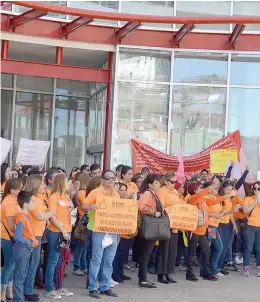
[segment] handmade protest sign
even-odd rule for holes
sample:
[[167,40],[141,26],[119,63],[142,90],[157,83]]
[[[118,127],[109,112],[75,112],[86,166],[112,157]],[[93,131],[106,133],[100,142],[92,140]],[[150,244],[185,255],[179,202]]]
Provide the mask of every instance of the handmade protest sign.
[[136,200],[116,198],[110,198],[98,197],[96,204],[98,208],[95,212],[95,220],[93,232],[98,232],[111,233],[118,234],[133,234],[137,231],[137,227],[138,205]]
[[1,137],[1,166],[5,160],[6,159],[11,147],[12,143],[11,141]]
[[214,150],[210,151],[210,172],[213,173],[225,173],[227,163],[233,161],[237,161],[238,159],[238,149],[217,149],[219,150]]
[[195,231],[197,227],[198,223],[198,210],[195,206],[187,204],[178,204],[165,208],[165,210],[169,217],[170,221],[170,228],[175,229],[187,231]]
[[42,166],[44,163],[46,159],[48,150],[50,145],[50,141],[38,141],[21,138],[17,154],[16,163],[19,163],[23,165],[29,165]]

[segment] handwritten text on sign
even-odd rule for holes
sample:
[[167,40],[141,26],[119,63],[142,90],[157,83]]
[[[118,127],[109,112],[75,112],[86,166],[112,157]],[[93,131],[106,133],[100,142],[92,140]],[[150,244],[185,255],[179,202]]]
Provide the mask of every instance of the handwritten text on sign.
[[5,160],[6,159],[11,147],[12,143],[11,141],[1,137],[1,166],[2,164]]
[[17,163],[19,163],[23,165],[32,165],[39,166],[43,165],[46,159],[48,150],[50,145],[50,141],[38,141],[21,138],[17,155],[16,162]]
[[96,204],[98,208],[95,212],[95,218],[94,231],[99,232],[119,234],[133,234],[137,231],[137,227],[138,205],[136,200],[125,199],[115,198],[110,198],[98,197]]
[[225,173],[227,163],[233,161],[237,161],[238,159],[238,150],[236,149],[221,149],[217,150],[212,150],[210,153],[210,169],[211,173]]
[[198,210],[195,206],[187,204],[178,204],[165,208],[170,220],[170,225],[172,229],[175,229],[187,231],[194,231],[197,229],[198,219]]

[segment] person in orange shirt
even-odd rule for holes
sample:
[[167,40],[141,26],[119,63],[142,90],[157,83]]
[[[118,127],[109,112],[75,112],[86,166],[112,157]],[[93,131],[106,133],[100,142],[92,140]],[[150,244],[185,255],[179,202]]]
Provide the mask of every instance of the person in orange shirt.
[[[102,244],[107,242],[102,240],[104,240],[106,233],[98,232],[93,232],[94,224],[94,216],[92,226],[88,225],[88,229],[92,228],[91,229],[92,233],[92,257],[90,261],[90,266],[88,274],[89,282],[88,288],[90,297],[96,298],[100,298],[100,294],[113,297],[117,297],[117,295],[110,289],[111,285],[112,265],[116,252],[119,239],[119,235],[115,234],[110,234],[108,239],[110,244],[107,246],[102,248]],[[90,192],[86,198],[84,202],[83,209],[86,211],[95,211],[97,208],[96,202],[98,197],[109,197],[120,198],[119,194],[114,187],[116,179],[116,176],[114,172],[110,170],[102,172],[102,185],[95,189]],[[100,293],[99,295],[98,288],[100,288]]]
[[19,179],[9,179],[6,184],[2,202],[1,205],[1,247],[3,251],[4,259],[4,266],[1,273],[1,300],[5,301],[7,296],[8,300],[13,298],[13,275],[14,263],[12,250],[13,248],[14,224],[14,217],[16,213],[20,211],[20,207],[17,201],[17,197],[19,193],[22,189],[22,181]]
[[[81,240],[75,240],[76,246],[74,252],[74,259],[73,274],[79,276],[83,276],[88,273],[87,272],[87,243]],[[86,197],[86,191],[90,180],[90,176],[84,173],[82,173],[79,177],[80,186],[77,195],[77,205],[78,217],[77,221],[79,221],[85,213],[86,212],[82,209],[82,205]]]
[[127,198],[132,198],[136,192],[137,194],[139,190],[137,186],[133,181],[132,183],[133,173],[132,168],[128,166],[123,166],[121,170],[121,182],[125,183],[127,186]]
[[31,254],[29,264],[29,268],[24,288],[24,294],[26,299],[29,299],[29,301],[35,301],[39,300],[38,295],[34,293],[33,288],[34,290],[35,277],[38,266],[40,262],[41,250],[41,243],[43,234],[46,226],[46,222],[55,214],[55,210],[49,211],[47,209],[47,202],[45,192],[45,188],[44,179],[41,174],[31,174],[27,179],[24,187],[24,191],[32,192],[33,195],[32,198],[34,202],[34,207],[29,213],[31,220],[32,227],[37,240],[38,240],[39,244],[38,246],[34,248]]
[[39,244],[34,232],[30,216],[28,212],[34,210],[34,202],[32,198],[32,192],[22,191],[18,194],[17,199],[18,203],[21,209],[14,217],[15,228],[14,241],[13,253],[14,263],[14,275],[13,301],[17,302],[24,301],[24,293],[25,281],[28,273],[30,258],[32,252]]
[[132,179],[132,183],[133,181],[137,186],[139,191],[141,190],[141,186],[144,180],[144,178],[142,174],[140,173],[138,173],[134,175]]
[[71,222],[70,211],[72,203],[69,197],[66,193],[69,187],[67,179],[65,174],[59,174],[55,176],[53,182],[52,191],[48,201],[48,207],[50,211],[56,211],[56,214],[50,218],[50,223],[47,230],[46,235],[48,243],[49,251],[49,255],[47,267],[46,272],[46,283],[47,293],[46,297],[54,299],[61,299],[61,296],[72,296],[73,294],[66,289],[61,287],[60,291],[56,291],[55,287],[53,282],[55,274],[61,263],[62,259],[62,253],[59,253],[56,248],[58,238],[61,232],[65,241],[69,243],[72,226]]
[[243,256],[243,276],[249,276],[249,269],[251,254],[254,247],[256,252],[256,263],[257,271],[256,273],[257,277],[260,277],[260,181],[256,181],[252,186],[252,197],[246,197],[244,202],[243,209],[244,213],[248,214],[247,223],[244,229],[244,236],[245,244]]
[[3,163],[1,166],[1,192],[5,192],[4,191],[6,184],[7,181],[12,178],[11,168],[7,165],[9,164]]
[[208,206],[212,206],[221,202],[225,198],[221,197],[217,197],[210,192],[216,187],[212,186],[202,191],[202,187],[201,183],[197,182],[191,182],[188,187],[188,191],[191,196],[189,203],[196,206],[199,211],[199,217],[198,226],[194,233],[191,233],[188,248],[188,254],[187,267],[186,280],[193,281],[197,282],[198,280],[194,274],[193,269],[193,257],[196,252],[197,243],[199,245],[204,255],[203,271],[202,275],[204,280],[214,281],[218,280],[218,278],[210,274],[209,268],[210,260],[210,250],[206,232],[208,225]]
[[[178,243],[178,230],[171,230],[171,239],[162,241],[159,243],[158,258],[157,271],[158,277],[158,281],[165,284],[174,283],[178,283],[172,277],[173,272],[174,274],[177,253]],[[162,186],[157,193],[157,195],[163,206],[163,209],[173,205],[184,203],[183,199],[180,199],[178,191],[174,188],[177,182],[177,175],[173,172],[167,172],[164,176],[162,180]]]

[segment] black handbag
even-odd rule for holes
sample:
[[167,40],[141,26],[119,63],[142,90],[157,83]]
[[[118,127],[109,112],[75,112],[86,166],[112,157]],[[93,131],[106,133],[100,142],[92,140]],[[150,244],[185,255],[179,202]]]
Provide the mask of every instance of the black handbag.
[[87,227],[88,221],[88,215],[86,214],[84,214],[77,224],[74,231],[74,236],[75,238],[84,242],[87,243],[88,239],[88,231]]
[[147,240],[167,240],[171,238],[170,223],[169,217],[164,215],[162,205],[158,197],[150,191],[149,191],[153,196],[156,202],[156,211],[161,213],[160,217],[151,216],[147,215],[142,215],[141,218],[140,237],[141,237]]

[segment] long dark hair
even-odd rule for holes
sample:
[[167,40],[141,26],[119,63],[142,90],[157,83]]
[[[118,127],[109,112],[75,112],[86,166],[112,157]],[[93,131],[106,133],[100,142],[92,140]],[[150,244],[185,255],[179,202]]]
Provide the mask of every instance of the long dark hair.
[[141,186],[140,192],[142,193],[148,190],[149,190],[149,184],[153,184],[155,180],[156,181],[160,181],[161,180],[161,176],[154,174],[149,174],[143,182]]
[[6,172],[6,171],[9,166],[8,164],[4,163],[1,165],[1,186],[6,180],[5,176]]
[[128,171],[132,170],[132,167],[128,166],[123,166],[121,169],[121,179],[123,179],[123,175],[125,175]]

